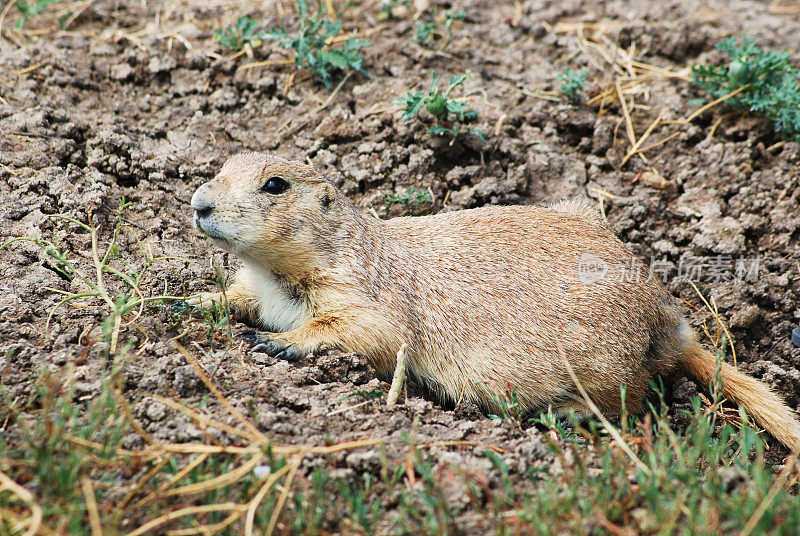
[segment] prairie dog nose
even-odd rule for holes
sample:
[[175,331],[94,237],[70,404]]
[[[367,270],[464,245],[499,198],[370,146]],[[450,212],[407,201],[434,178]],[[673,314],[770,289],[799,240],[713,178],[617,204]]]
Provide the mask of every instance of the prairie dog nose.
[[204,218],[210,215],[215,207],[214,203],[202,203],[204,204],[199,204],[193,207],[198,217]]
[[215,204],[204,197],[204,186],[201,186],[194,194],[191,201],[191,205],[198,217],[203,218],[209,216],[215,208]]

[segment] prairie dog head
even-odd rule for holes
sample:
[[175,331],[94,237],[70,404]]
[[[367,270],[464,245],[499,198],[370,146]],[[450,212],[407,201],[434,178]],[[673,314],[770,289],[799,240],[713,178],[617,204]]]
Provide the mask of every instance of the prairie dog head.
[[199,187],[192,197],[191,206],[194,211],[194,227],[211,239],[214,244],[244,259],[275,269],[289,269],[291,264],[305,263],[319,256],[320,251],[331,247],[340,225],[343,205],[348,203],[337,190],[312,167],[301,162],[286,160],[272,155],[255,153],[240,153],[228,159],[215,178]]

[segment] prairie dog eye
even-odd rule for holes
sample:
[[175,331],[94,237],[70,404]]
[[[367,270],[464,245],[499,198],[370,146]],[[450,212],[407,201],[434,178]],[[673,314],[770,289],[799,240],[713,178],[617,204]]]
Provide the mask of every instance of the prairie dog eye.
[[266,193],[277,195],[282,193],[286,191],[289,187],[289,183],[284,179],[280,177],[271,177],[261,186],[260,191]]

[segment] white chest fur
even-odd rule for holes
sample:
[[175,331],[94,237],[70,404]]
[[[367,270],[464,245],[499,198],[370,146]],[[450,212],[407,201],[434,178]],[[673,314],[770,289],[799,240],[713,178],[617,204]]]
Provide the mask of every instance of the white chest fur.
[[304,301],[293,295],[275,274],[259,266],[245,264],[237,274],[237,279],[252,290],[258,299],[256,308],[260,320],[269,331],[283,332],[298,328],[309,318],[310,314]]

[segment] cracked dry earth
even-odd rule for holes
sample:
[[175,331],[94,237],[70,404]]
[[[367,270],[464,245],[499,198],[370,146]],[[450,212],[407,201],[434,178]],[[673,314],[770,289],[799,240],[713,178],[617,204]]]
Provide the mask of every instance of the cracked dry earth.
[[[116,266],[141,271],[147,258],[156,259],[140,280],[143,296],[184,295],[212,289],[218,269],[224,278],[237,263],[191,230],[189,200],[193,191],[212,176],[229,155],[240,150],[266,151],[311,162],[361,207],[386,218],[400,214],[402,206],[385,207],[386,196],[411,188],[431,190],[431,212],[495,204],[544,204],[572,196],[601,205],[615,231],[643,260],[658,259],[670,292],[684,300],[693,326],[715,333],[714,319],[693,288],[678,276],[687,256],[723,262],[722,275],[701,274],[698,287],[716,306],[734,341],[740,368],[772,385],[793,409],[800,407],[800,349],[790,344],[790,330],[800,322],[800,144],[780,138],[759,116],[729,116],[708,133],[723,111],[708,112],[658,149],[620,165],[629,147],[618,106],[595,107],[535,97],[558,88],[557,74],[567,67],[590,69],[589,93],[613,82],[612,72],[601,72],[568,24],[606,22],[605,35],[625,50],[635,44],[639,60],[672,69],[721,59],[714,45],[728,35],[750,34],[767,48],[792,49],[800,32],[799,16],[770,12],[768,2],[749,1],[696,3],[687,0],[653,3],[525,0],[519,4],[472,0],[457,4],[467,17],[453,27],[453,40],[445,53],[423,48],[410,39],[415,25],[408,19],[393,20],[369,36],[364,65],[371,76],[351,75],[334,95],[311,79],[289,82],[293,66],[241,67],[253,59],[223,50],[213,41],[212,30],[230,24],[243,10],[271,25],[293,24],[259,2],[93,2],[67,30],[59,30],[53,14],[31,22],[29,27],[50,29],[0,44],[0,230],[1,239],[38,236],[55,243],[85,273],[91,273],[91,235],[57,214],[98,225],[101,245],[110,241],[121,197],[131,205],[123,212]],[[175,323],[168,313],[155,305],[123,320],[119,343],[132,345],[122,366],[124,394],[143,428],[159,442],[234,441],[224,431],[203,427],[150,395],[173,396],[230,425],[236,422],[213,398],[172,342],[178,336],[234,405],[277,443],[319,445],[366,438],[385,438],[385,452],[362,450],[306,458],[301,474],[325,462],[342,478],[380,471],[383,455],[400,464],[407,435],[415,430],[417,444],[464,441],[461,447],[433,446],[428,451],[439,471],[455,465],[498,485],[484,452],[486,445],[499,446],[513,476],[523,475],[532,464],[559,472],[540,429],[491,420],[470,406],[445,407],[410,388],[408,400],[393,410],[350,393],[387,389],[361,357],[332,350],[291,363],[256,353],[227,335],[248,327],[238,323],[215,330],[199,320]],[[20,241],[0,251],[0,354],[6,357],[1,380],[11,399],[25,399],[44,370],[75,385],[76,401],[96,397],[109,366],[102,325],[109,311],[88,298],[54,309],[65,293],[86,290],[80,280],[66,278],[40,246]],[[464,88],[488,138],[461,137],[451,144],[402,119],[393,103],[414,81],[426,86],[432,72],[451,74],[473,70]],[[680,119],[696,109],[687,103],[701,94],[682,79],[657,79],[639,96],[633,120],[640,134],[649,123],[648,106],[667,108],[665,119]],[[669,394],[675,425],[700,388],[680,379]],[[353,8],[345,28],[377,29],[377,9],[369,1]],[[257,48],[255,60],[283,58],[276,43]],[[756,272],[736,272],[736,260],[759,260]],[[142,447],[142,436],[131,431],[122,444],[128,448]],[[769,439],[775,461],[786,452]],[[646,173],[653,166],[662,178]]]

